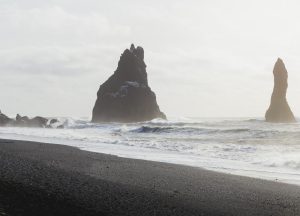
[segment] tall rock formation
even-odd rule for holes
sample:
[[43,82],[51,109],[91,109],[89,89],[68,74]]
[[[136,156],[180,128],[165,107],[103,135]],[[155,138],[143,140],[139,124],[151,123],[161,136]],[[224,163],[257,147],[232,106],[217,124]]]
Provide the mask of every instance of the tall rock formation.
[[130,48],[124,51],[120,58],[117,69],[109,79],[101,85],[97,95],[97,99],[93,111],[92,122],[132,122],[147,121],[156,118],[166,118],[165,114],[161,112],[157,103],[155,94],[151,89],[148,84],[146,68],[146,64],[144,62],[144,51],[142,47],[136,47],[132,44]]
[[271,99],[271,103],[270,106],[265,115],[266,121],[268,122],[283,123],[294,122],[296,121],[294,116],[289,106],[287,101],[286,96],[288,85],[288,73],[283,62],[279,57],[274,67],[273,73],[274,75],[274,87]]

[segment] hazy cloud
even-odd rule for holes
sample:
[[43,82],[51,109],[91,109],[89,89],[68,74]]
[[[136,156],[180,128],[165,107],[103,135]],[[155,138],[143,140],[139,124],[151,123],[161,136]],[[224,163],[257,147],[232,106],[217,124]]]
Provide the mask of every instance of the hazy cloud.
[[152,88],[157,94],[158,101],[163,111],[172,116],[263,116],[269,102],[272,89],[272,69],[277,57],[281,56],[285,61],[290,77],[290,86],[288,92],[289,102],[296,115],[300,115],[300,101],[298,101],[300,76],[298,72],[300,48],[300,31],[298,27],[300,3],[293,0],[240,1],[234,0],[225,1],[217,0],[160,1],[130,0],[108,2],[96,0],[77,1],[65,0],[39,1],[30,0],[26,1],[2,0],[0,4],[0,67],[1,83],[0,88],[1,110],[13,114],[20,112],[30,115],[53,115],[90,116],[98,88],[115,70],[121,52],[133,42],[144,47],[149,79]]

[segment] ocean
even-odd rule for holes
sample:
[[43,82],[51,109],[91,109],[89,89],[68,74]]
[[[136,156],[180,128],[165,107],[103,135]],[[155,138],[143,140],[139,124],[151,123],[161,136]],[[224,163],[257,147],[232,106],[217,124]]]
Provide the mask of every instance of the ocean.
[[0,138],[34,141],[72,146],[89,151],[116,155],[122,157],[164,162],[197,167],[220,172],[300,185],[300,123],[286,124],[279,124],[265,123],[263,119],[235,118],[172,118],[168,120],[161,120],[157,119],[147,122],[122,124],[118,123],[92,124],[88,118],[58,118],[65,125],[64,129],[29,128],[5,127],[0,128]]

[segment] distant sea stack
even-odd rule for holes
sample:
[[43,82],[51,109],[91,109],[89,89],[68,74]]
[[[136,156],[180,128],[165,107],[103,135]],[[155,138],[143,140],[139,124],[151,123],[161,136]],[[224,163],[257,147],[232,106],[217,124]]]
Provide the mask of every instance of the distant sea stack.
[[286,96],[288,85],[288,73],[283,62],[279,57],[274,67],[273,73],[274,75],[274,87],[271,99],[271,103],[269,108],[266,113],[265,117],[267,122],[282,123],[296,122],[296,120],[289,106],[287,101]]
[[138,46],[137,48],[132,44],[130,48],[124,51],[120,58],[117,69],[109,79],[101,85],[97,95],[97,99],[93,111],[92,122],[135,122],[146,121],[158,118],[166,119],[165,114],[161,112],[157,103],[155,94],[151,89],[148,84],[146,68],[146,65],[144,61],[144,52],[143,48]]

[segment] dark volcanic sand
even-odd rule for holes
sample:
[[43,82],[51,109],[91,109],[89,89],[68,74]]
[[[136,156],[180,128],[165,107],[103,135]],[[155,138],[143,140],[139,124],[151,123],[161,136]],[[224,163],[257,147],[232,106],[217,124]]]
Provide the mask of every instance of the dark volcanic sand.
[[65,146],[21,141],[14,141],[0,140],[0,215],[94,215],[176,215],[274,215],[300,215],[300,187],[244,177],[222,174],[191,167],[121,158],[108,155],[88,152]]

